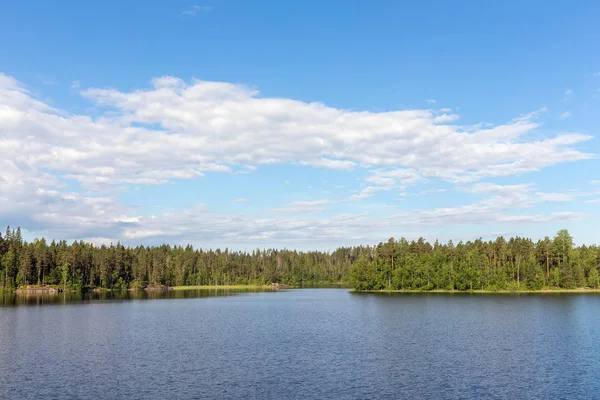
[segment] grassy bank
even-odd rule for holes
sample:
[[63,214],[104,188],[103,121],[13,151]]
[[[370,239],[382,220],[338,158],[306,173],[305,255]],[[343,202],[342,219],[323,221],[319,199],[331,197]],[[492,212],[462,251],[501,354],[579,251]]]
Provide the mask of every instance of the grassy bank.
[[[170,286],[150,287],[145,289],[151,291],[173,290],[177,291],[188,290],[238,290],[242,291],[257,290],[268,290],[272,289],[271,285],[243,284],[238,285],[208,285],[176,286],[168,287]],[[55,293],[59,290],[63,290],[63,285],[29,285],[26,287],[0,289],[0,292],[4,290],[6,292],[14,292],[18,290],[21,292],[30,292],[47,291],[50,293]],[[96,292],[112,292],[135,291],[144,291],[144,288],[131,288],[127,289],[123,288],[86,288],[78,289],[67,286],[64,290],[66,292],[83,292],[87,291]]]
[[542,294],[578,293],[596,293],[600,294],[600,289],[582,288],[573,289],[547,288],[548,289],[532,290],[528,290],[524,289],[520,290],[468,290],[464,291],[456,290],[400,290],[385,289],[379,290],[353,290],[354,292],[361,293],[435,293],[458,294],[468,293],[477,294],[531,294],[535,293]]
[[170,287],[170,290],[255,290],[262,289],[260,290],[269,289],[272,287],[269,285],[202,285],[200,286],[176,286]]

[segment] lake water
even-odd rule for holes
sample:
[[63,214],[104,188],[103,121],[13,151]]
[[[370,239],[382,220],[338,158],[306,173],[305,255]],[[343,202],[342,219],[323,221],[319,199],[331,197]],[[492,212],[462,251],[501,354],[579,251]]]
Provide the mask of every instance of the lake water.
[[217,296],[201,291],[150,295],[169,299],[122,299],[109,296],[59,301],[60,296],[34,300],[6,296],[0,305],[0,399],[198,399],[211,398],[275,399],[298,398],[327,399],[416,398],[505,399],[600,399],[600,295],[527,295],[359,294],[340,289],[305,289]]

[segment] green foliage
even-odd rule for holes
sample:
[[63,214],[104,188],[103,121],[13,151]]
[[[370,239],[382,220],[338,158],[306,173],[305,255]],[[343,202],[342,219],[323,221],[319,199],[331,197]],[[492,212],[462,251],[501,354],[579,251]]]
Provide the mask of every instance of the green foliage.
[[390,239],[376,246],[343,247],[331,252],[266,249],[243,252],[215,249],[195,249],[191,246],[171,246],[167,245],[127,247],[120,243],[97,246],[78,240],[68,245],[66,241],[48,242],[43,238],[28,243],[23,241],[20,229],[8,229],[0,238],[0,288],[9,289],[22,285],[37,284],[61,285],[76,289],[89,288],[123,289],[159,285],[180,286],[261,285],[273,282],[302,286],[348,283],[358,290],[508,290],[539,289],[546,285],[558,288],[599,287],[598,268],[600,249],[595,246],[574,247],[572,236],[565,230],[559,231],[553,239],[547,238],[536,243],[526,238],[516,237],[506,240],[502,237],[487,242],[480,239],[465,242],[441,244],[436,241],[433,245],[421,238],[411,241]]
[[43,284],[69,287],[74,289],[95,288],[115,289],[142,288],[148,285],[243,285],[248,284],[261,285],[276,282],[286,284],[308,286],[316,284],[329,285],[348,281],[350,265],[363,254],[372,255],[373,248],[364,246],[340,248],[330,253],[317,251],[301,252],[292,250],[258,249],[249,253],[216,249],[195,249],[191,246],[174,246],[164,245],[149,247],[142,246],[126,247],[119,243],[99,247],[79,240],[69,244],[65,241],[47,243],[45,239],[36,239],[29,243],[22,241],[20,230],[8,229],[6,234],[0,236],[0,288],[11,289],[19,285]]
[[378,274],[376,263],[367,261],[364,257],[361,257],[350,267],[350,282],[352,286],[358,290],[376,290],[382,288],[381,282],[381,278]]
[[554,267],[556,268],[552,269],[551,276],[551,282],[552,286],[556,287],[560,287],[560,281],[561,283],[560,276],[560,272],[558,267]]
[[532,278],[528,280],[526,286],[528,290],[540,290],[543,288],[544,284],[544,280],[542,276],[541,275],[537,275]]
[[590,270],[588,278],[588,286],[591,288],[595,289],[599,288],[600,284],[600,279],[598,271],[596,268],[594,268]]
[[116,284],[113,287],[113,289],[120,290],[126,290],[128,285],[122,277],[118,277]]
[[69,273],[69,267],[67,263],[63,263],[61,269],[61,282],[63,286],[64,287],[66,287],[68,285]]
[[[480,239],[454,245],[451,241],[441,246],[437,240],[433,247],[422,239],[408,243],[404,238],[397,242],[392,239],[377,246],[371,262],[363,260],[356,261],[351,268],[351,285],[358,290],[375,290],[380,287],[398,290],[458,290],[462,291],[481,290],[540,290],[546,285],[551,285],[557,288],[574,288],[588,285],[595,288],[600,286],[597,267],[600,251],[597,246],[575,248],[572,238],[567,230],[560,230],[552,240],[548,239],[535,243],[529,239],[518,237],[510,238],[507,242],[502,236],[493,241],[484,242]],[[380,266],[377,272],[373,266]]]
[[13,288],[15,285],[13,274],[14,275],[16,260],[16,255],[14,249],[9,249],[1,258],[1,264],[4,271],[3,288]]

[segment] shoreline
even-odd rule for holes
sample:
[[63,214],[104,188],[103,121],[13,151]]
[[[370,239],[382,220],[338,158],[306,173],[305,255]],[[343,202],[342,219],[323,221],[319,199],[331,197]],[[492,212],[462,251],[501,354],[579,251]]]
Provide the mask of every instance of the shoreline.
[[[569,289],[555,288],[550,288],[534,290],[521,289],[517,290],[451,290],[437,289],[433,290],[401,289],[359,290],[348,287],[337,287],[340,289],[344,289],[354,293],[389,294],[506,294],[600,294],[600,289],[584,288]],[[267,284],[263,285],[255,284],[236,284],[232,285],[193,285],[171,286],[162,286],[143,288],[133,288],[121,289],[99,288],[88,289],[83,291],[100,293],[105,292],[142,291],[150,292],[159,291],[207,290],[270,291],[275,291],[285,289],[300,289],[303,287],[284,285],[275,285]],[[0,288],[0,292],[10,293],[10,292],[21,295],[53,295],[82,292],[81,290],[48,285],[50,286],[12,289],[6,289]]]
[[54,285],[45,285],[43,286],[31,285],[25,288],[0,288],[0,292],[3,292],[27,295],[53,295],[57,294],[85,292],[103,293],[108,292],[142,291],[151,292],[172,291],[195,290],[250,290],[271,291],[285,289],[294,289],[298,287],[281,284],[267,284],[263,285],[255,284],[239,284],[235,285],[194,285],[172,286],[150,286],[143,288],[87,288],[82,290]]
[[600,294],[600,289],[583,288],[573,289],[564,289],[559,288],[555,289],[528,290],[526,289],[514,290],[445,290],[441,289],[431,290],[404,289],[400,290],[391,289],[371,290],[359,290],[351,289],[352,292],[359,293],[418,293],[425,294],[429,293],[452,294],[549,294],[574,293],[591,294],[595,293]]
[[262,290],[271,289],[271,285],[193,285],[191,286],[172,286],[167,290],[175,290],[173,291],[182,290],[253,290],[260,289]]

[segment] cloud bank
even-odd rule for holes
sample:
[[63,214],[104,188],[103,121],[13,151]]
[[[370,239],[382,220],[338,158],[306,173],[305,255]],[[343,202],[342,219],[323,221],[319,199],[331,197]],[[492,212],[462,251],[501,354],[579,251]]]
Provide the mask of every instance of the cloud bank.
[[[132,215],[110,193],[114,188],[131,185],[155,185],[201,177],[208,172],[222,173],[251,172],[263,165],[294,164],[315,168],[346,171],[366,170],[365,188],[353,195],[354,200],[365,199],[379,192],[404,188],[422,181],[437,180],[463,185],[490,178],[523,174],[557,164],[593,158],[593,154],[578,149],[577,145],[591,139],[588,135],[573,132],[541,137],[537,131],[539,112],[534,112],[494,127],[484,124],[470,126],[458,124],[459,116],[448,110],[416,109],[373,112],[340,109],[291,99],[262,97],[256,88],[232,83],[194,80],[188,82],[168,76],[153,79],[149,88],[126,92],[114,89],[88,88],[79,93],[99,111],[93,114],[75,114],[52,106],[36,97],[12,76],[0,75],[0,219],[18,222],[28,229],[49,231],[67,237],[138,238],[182,236],[184,232],[200,240],[208,236],[243,241],[271,238],[275,235],[292,240],[297,236],[339,238],[355,230],[358,238],[369,228],[360,215],[341,215],[327,218],[289,217],[284,214],[304,214],[329,210],[328,202],[294,202],[275,210],[266,218],[243,215],[228,218],[212,214],[203,207],[151,218]],[[508,209],[477,202],[464,208],[435,210],[402,216],[403,225],[418,225],[436,219],[445,223],[465,223],[481,217],[501,221],[520,222],[570,218],[574,215],[508,217],[497,213]],[[71,193],[64,187],[69,180],[79,183],[89,194]],[[378,229],[395,226],[392,218],[378,221]],[[173,226],[167,229],[161,222],[167,219]],[[546,196],[547,201],[565,200]]]

